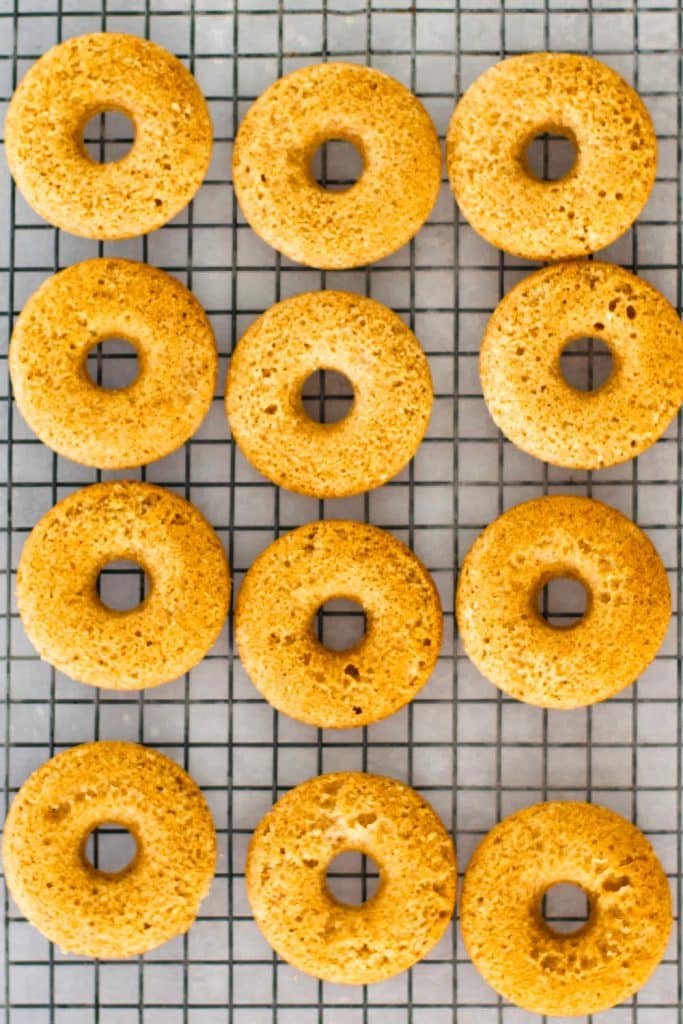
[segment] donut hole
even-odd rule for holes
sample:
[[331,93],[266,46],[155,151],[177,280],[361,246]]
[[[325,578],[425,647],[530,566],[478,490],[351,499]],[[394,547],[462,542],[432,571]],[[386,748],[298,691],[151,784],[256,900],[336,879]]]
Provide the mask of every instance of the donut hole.
[[588,922],[591,912],[591,903],[587,893],[581,886],[571,883],[558,883],[548,888],[543,895],[541,902],[541,914],[547,926],[554,932],[564,935],[571,935],[583,929]]
[[[313,626],[314,634],[319,643],[333,651],[344,651],[351,650],[359,645],[366,635],[367,623],[364,611],[360,604],[352,600],[340,598],[330,600],[322,604],[315,616]],[[357,678],[357,669],[351,662],[346,670],[351,679]]]
[[362,154],[357,145],[350,141],[341,139],[329,139],[321,144],[314,153],[311,162],[311,173],[316,182],[325,190],[335,192],[341,192],[346,191],[354,185],[362,175],[364,168],[364,162]]
[[107,338],[99,342],[89,350],[86,361],[87,374],[95,385],[106,390],[117,391],[130,387],[138,378],[140,371],[139,355],[135,347],[129,340],[117,338]]
[[89,833],[85,843],[84,854],[86,860],[92,867],[101,872],[109,874],[117,874],[123,871],[131,865],[137,855],[138,847],[137,841],[130,831],[115,823],[103,823]]
[[135,139],[135,131],[132,119],[122,111],[111,109],[103,109],[92,116],[83,127],[82,142],[85,151],[92,161],[98,163],[108,163],[118,161],[125,157],[132,149]]
[[143,567],[137,562],[126,560],[115,560],[105,565],[99,573],[97,583],[97,590],[100,600],[105,607],[113,611],[123,612],[130,611],[140,606],[146,599],[150,590],[150,581]]
[[560,359],[560,370],[565,381],[572,389],[588,392],[597,390],[605,385],[614,372],[614,360],[609,346],[599,337],[585,337],[570,341],[563,348]]
[[373,858],[357,851],[347,851],[337,855],[328,865],[326,881],[328,892],[339,903],[351,906],[359,906],[373,898],[379,889],[380,879],[379,867]]
[[523,163],[528,173],[537,180],[549,182],[562,180],[570,174],[576,163],[578,152],[575,140],[569,133],[556,132],[538,132],[527,144],[523,153]]
[[589,594],[584,584],[575,577],[567,575],[558,575],[539,588],[536,596],[538,612],[547,623],[556,628],[571,628],[575,626],[585,617],[589,602]]
[[302,401],[305,412],[311,420],[323,424],[332,424],[340,422],[348,416],[354,404],[354,390],[350,379],[342,373],[332,370],[318,370],[308,377],[302,387]]

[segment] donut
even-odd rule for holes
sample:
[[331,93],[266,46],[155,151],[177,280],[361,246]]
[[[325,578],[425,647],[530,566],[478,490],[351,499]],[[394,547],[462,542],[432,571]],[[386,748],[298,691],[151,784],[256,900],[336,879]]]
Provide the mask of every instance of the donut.
[[[375,488],[397,474],[412,459],[428,427],[433,397],[429,364],[414,334],[393,311],[370,298],[336,291],[300,294],[272,306],[248,328],[235,349],[229,367],[226,392],[226,411],[233,437],[250,464],[276,484],[293,491],[320,498],[349,496]],[[306,379],[320,368],[344,373],[354,388],[354,403],[347,416],[334,424],[323,424],[310,419],[302,405],[301,392]]]
[[[323,728],[349,728],[379,721],[408,703],[429,679],[439,655],[442,633],[442,613],[438,594],[431,576],[412,551],[386,531],[359,522],[321,521],[302,526],[278,539],[257,557],[242,583],[235,606],[235,639],[243,668],[264,697],[278,710],[298,720]],[[367,633],[351,650],[332,650],[319,642],[312,631],[316,613],[326,601],[342,597],[356,601],[366,611]]]
[[[672,925],[671,895],[667,878],[653,848],[638,828],[611,810],[590,804],[570,801],[542,803],[521,810],[498,823],[474,852],[465,874],[460,907],[460,921],[466,949],[476,968],[497,993],[531,1013],[567,1018],[597,1013],[629,998],[645,983],[664,955]],[[570,934],[555,931],[543,918],[542,901],[547,890],[560,883],[573,883],[585,891],[590,908],[587,924]]]
[[[544,268],[524,279],[502,299],[488,324],[481,349],[480,364],[483,395],[494,421],[508,438],[527,453],[558,466],[582,469],[600,469],[631,459],[656,441],[675,417],[683,399],[683,325],[674,308],[654,287],[620,267],[598,262],[569,262]],[[563,376],[559,358],[568,342],[587,336],[602,339],[612,354],[614,370],[608,380],[594,391],[581,391],[569,385]]]
[[[29,535],[20,557],[17,576],[18,607],[25,632],[43,660],[77,681],[110,689],[133,690],[156,686],[185,674],[201,660],[215,642],[224,623],[229,606],[230,576],[223,548],[214,530],[194,506],[170,491],[145,483],[119,481],[95,484],[70,494],[44,515]],[[148,595],[140,605],[126,612],[109,609],[97,595],[98,574],[108,563],[120,559],[132,560],[144,568],[150,582]]]
[[[20,789],[11,806],[4,828],[2,851],[5,876],[11,894],[26,918],[63,952],[98,958],[126,958],[147,952],[189,929],[212,882],[216,857],[215,832],[211,814],[199,788],[181,767],[155,750],[127,742],[100,742],[85,743],[56,755],[35,771]],[[86,842],[91,832],[109,822],[129,831],[137,844],[133,861],[118,872],[95,869],[86,856]]]
[[[567,53],[542,52],[513,56],[490,67],[469,87],[455,109],[447,134],[447,169],[456,201],[471,227],[495,247],[527,259],[544,261],[583,256],[607,246],[625,232],[642,211],[653,187],[657,166],[657,141],[652,121],[642,100],[617,72],[591,57]],[[574,144],[577,154],[574,166],[561,180],[541,181],[528,169],[526,149],[536,136],[548,132],[564,136]]]
[[[413,238],[434,208],[441,181],[441,152],[436,130],[422,103],[404,86],[382,71],[346,62],[309,65],[277,80],[251,105],[236,135],[233,157],[233,182],[240,208],[251,227],[265,242],[294,261],[317,268],[344,269],[369,264],[391,254]],[[360,151],[364,168],[357,182],[342,192],[329,191],[317,183],[310,167],[317,148],[332,139],[350,142]]]
[[[385,980],[412,966],[434,947],[451,921],[456,895],[456,858],[452,841],[433,808],[409,786],[389,778],[357,772],[344,772],[319,776],[295,787],[277,802],[257,826],[249,845],[246,867],[247,894],[256,923],[275,951],[294,967],[317,978],[335,983],[364,984]],[[374,859],[380,871],[380,885],[375,895],[358,907],[335,900],[327,887],[326,872],[333,859],[346,851],[359,851]]]
[[[60,454],[84,465],[110,469],[135,467],[163,457],[181,446],[196,430],[210,407],[216,381],[217,355],[212,329],[202,308],[185,286],[155,267],[121,259],[93,259],[74,265],[47,279],[31,297],[19,317],[12,336],[9,360],[15,398],[25,420],[43,442]],[[127,338],[138,353],[140,373],[129,387],[109,390],[99,387],[89,377],[86,366],[88,352],[100,342],[114,336]]]
[[[467,655],[487,679],[516,699],[546,708],[578,708],[607,699],[631,684],[653,660],[667,632],[671,614],[671,598],[666,570],[653,544],[635,524],[613,508],[586,497],[557,495],[535,499],[510,508],[485,529],[467,553],[457,585],[456,610],[460,639]],[[585,616],[568,628],[551,626],[537,610],[537,596],[550,579],[567,577],[580,581],[588,595]]]
[[[75,235],[102,240],[122,239],[144,234],[163,226],[190,202],[202,183],[211,158],[212,132],[208,107],[195,80],[178,58],[148,40],[125,34],[101,32],[71,38],[50,49],[31,67],[12,96],[5,124],[5,140],[8,163],[17,186],[29,205],[48,222]],[[91,117],[106,111],[119,111],[133,122],[135,137],[131,150],[120,159],[102,164],[91,158],[83,144],[83,131]]]

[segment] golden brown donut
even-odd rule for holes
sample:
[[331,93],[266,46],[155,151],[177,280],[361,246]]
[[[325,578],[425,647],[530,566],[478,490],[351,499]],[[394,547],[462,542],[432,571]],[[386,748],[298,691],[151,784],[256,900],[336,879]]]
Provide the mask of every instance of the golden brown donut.
[[[12,336],[9,359],[14,394],[22,415],[41,440],[60,454],[81,463],[100,468],[130,468],[164,457],[184,443],[196,430],[210,407],[216,381],[217,355],[212,329],[200,304],[186,288],[168,274],[148,265],[120,259],[93,259],[74,265],[47,279],[31,297],[19,317]],[[140,373],[129,387],[111,390],[98,387],[89,377],[86,366],[87,352],[109,337],[125,337],[138,352]]]
[[[488,324],[481,349],[480,365],[483,394],[492,417],[503,433],[521,449],[547,462],[568,468],[597,469],[620,463],[639,454],[659,438],[676,415],[683,399],[683,325],[674,308],[653,286],[618,266],[595,262],[570,262],[544,268],[524,279],[501,300]],[[614,370],[608,380],[594,391],[581,391],[569,385],[562,374],[560,358],[568,342],[587,336],[599,338],[611,349]]]
[[[216,856],[215,832],[211,814],[199,788],[180,766],[156,751],[130,742],[104,742],[83,743],[48,760],[23,784],[11,806],[4,828],[2,853],[6,882],[21,911],[37,929],[64,952],[99,958],[125,958],[144,953],[189,930],[213,879]],[[88,835],[103,824],[116,824],[129,831],[137,843],[132,863],[116,873],[95,869],[85,855]]]
[[[532,260],[555,260],[586,255],[610,244],[630,227],[645,205],[654,184],[657,165],[657,143],[652,121],[640,97],[615,71],[591,57],[570,53],[542,52],[510,57],[489,68],[469,87],[455,109],[447,134],[447,166],[452,189],[460,208],[473,229],[498,248]],[[547,132],[565,136],[573,142],[577,151],[576,163],[564,178],[554,181],[539,180],[528,169],[525,150],[535,137]]]
[[[345,269],[378,261],[403,246],[417,233],[435,205],[441,179],[441,152],[435,128],[423,105],[407,88],[380,70],[347,63],[326,63],[301,68],[273,83],[250,107],[237,133],[233,157],[233,184],[242,212],[253,229],[265,242],[294,261],[318,268]],[[335,193],[320,186],[313,177],[310,164],[317,149],[332,138],[353,143],[361,153],[364,168],[358,181],[345,191]]]
[[[611,810],[580,802],[550,802],[525,808],[498,823],[475,851],[465,874],[460,907],[461,928],[468,954],[487,982],[502,996],[531,1013],[565,1017],[594,1014],[620,1003],[642,987],[663,957],[672,925],[671,895],[667,878],[652,846],[638,828]],[[591,907],[588,922],[578,930],[569,934],[557,932],[544,921],[541,906],[545,891],[559,883],[572,883],[584,889]]]
[[[274,483],[293,491],[316,497],[343,497],[378,487],[396,474],[412,459],[428,426],[433,396],[429,364],[414,334],[391,309],[369,298],[344,292],[324,291],[300,294],[274,305],[253,323],[239,341],[230,362],[226,391],[226,411],[233,436],[247,460]],[[354,403],[348,415],[337,423],[321,424],[308,417],[300,397],[305,380],[319,369],[335,370],[347,376],[354,388]]]
[[[50,49],[29,70],[14,93],[4,126],[8,164],[18,188],[33,210],[50,223],[73,234],[95,239],[114,240],[144,234],[163,226],[190,202],[202,183],[211,158],[212,134],[209,110],[194,78],[177,57],[150,41],[131,35],[101,32],[71,38]],[[120,159],[102,164],[92,159],[83,145],[83,131],[90,118],[105,111],[120,111],[132,120],[136,136],[129,152]]]
[[[639,527],[614,509],[588,497],[548,496],[522,503],[506,511],[482,532],[465,558],[457,585],[456,610],[459,632],[465,652],[488,680],[518,700],[547,708],[577,708],[604,700],[630,685],[655,657],[667,631],[671,613],[671,596],[666,570],[655,548]],[[537,608],[537,595],[552,578],[571,577],[582,583],[588,594],[585,616],[568,629],[547,624]]]
[[[278,801],[257,826],[249,847],[246,869],[247,892],[256,923],[278,954],[298,969],[326,981],[349,984],[367,984],[388,979],[418,962],[439,941],[451,918],[455,903],[457,875],[454,845],[435,811],[414,790],[397,780],[355,772],[323,775],[298,785]],[[380,873],[380,885],[374,896],[358,907],[341,903],[330,894],[326,881],[327,869],[337,854],[357,850],[376,860]]]
[[[230,575],[221,541],[200,512],[186,500],[163,488],[140,482],[109,482],[91,485],[64,498],[41,518],[27,539],[20,557],[17,578],[17,599],[22,622],[27,635],[44,660],[77,681],[111,689],[134,690],[158,685],[184,675],[202,659],[216,640],[227,615],[230,593]],[[144,602],[128,611],[116,611],[101,603],[96,588],[99,573],[106,564],[121,559],[136,561],[146,572],[151,586]]]
[[[323,521],[303,526],[278,539],[256,558],[242,583],[235,606],[235,639],[244,669],[265,698],[280,711],[308,724],[329,728],[347,728],[369,724],[390,715],[411,700],[430,677],[439,654],[442,632],[442,610],[433,580],[418,558],[392,535],[376,527],[357,522]],[[367,633],[352,649],[337,651],[322,645],[313,634],[315,614],[326,601],[342,597],[356,601],[366,611]]]

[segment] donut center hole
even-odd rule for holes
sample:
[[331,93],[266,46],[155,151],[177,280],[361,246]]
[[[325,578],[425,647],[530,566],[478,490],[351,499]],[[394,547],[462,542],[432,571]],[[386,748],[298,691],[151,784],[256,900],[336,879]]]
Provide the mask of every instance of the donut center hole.
[[88,835],[85,846],[85,858],[91,866],[104,873],[115,874],[124,870],[132,863],[137,853],[137,843],[133,835],[125,828],[114,823],[104,823],[96,828]]
[[341,421],[349,415],[354,402],[354,391],[350,379],[342,373],[332,370],[317,370],[307,378],[302,388],[302,401],[305,412],[313,421],[324,424],[333,424]]
[[537,592],[537,607],[540,614],[546,621],[550,625],[557,628],[570,628],[578,624],[585,616],[588,606],[588,592],[585,586],[577,579],[569,576],[559,576],[552,579]]
[[103,340],[91,348],[87,355],[86,364],[87,373],[93,383],[106,390],[117,391],[131,386],[138,378],[140,369],[138,352],[132,343],[124,339],[116,338],[109,338]]
[[583,888],[571,883],[559,883],[546,890],[541,901],[541,911],[544,921],[551,930],[560,934],[569,935],[577,932],[584,928],[590,916],[591,908],[589,897]]
[[[314,618],[314,634],[319,643],[333,651],[346,651],[355,648],[365,638],[367,627],[366,616],[360,604],[349,599],[334,599],[326,602],[320,607]],[[357,667],[350,663],[347,669],[350,679],[357,678]]]
[[124,560],[115,560],[105,565],[100,572],[97,581],[97,590],[100,600],[108,609],[121,612],[130,611],[140,606],[148,595],[150,588],[150,581],[142,566],[134,561]]
[[330,139],[320,145],[313,155],[311,163],[311,173],[316,182],[325,190],[335,192],[341,192],[346,191],[356,183],[363,173],[364,163],[360,149],[353,143],[347,140],[337,139]]
[[380,882],[379,867],[373,858],[356,851],[347,851],[336,856],[328,865],[326,881],[329,893],[339,903],[351,906],[359,906],[373,898],[378,890]]
[[587,337],[573,340],[563,348],[560,360],[560,369],[565,382],[575,390],[588,392],[597,390],[608,381],[614,370],[613,356],[608,345],[599,338]]
[[523,160],[528,173],[537,180],[546,181],[559,181],[568,176],[575,165],[578,153],[576,145],[572,138],[565,134],[544,132],[537,135],[528,143],[523,155]]
[[129,116],[119,110],[105,109],[91,117],[84,126],[82,136],[82,143],[87,154],[95,163],[108,163],[120,160],[128,154],[132,148],[135,138],[135,131],[133,122]]

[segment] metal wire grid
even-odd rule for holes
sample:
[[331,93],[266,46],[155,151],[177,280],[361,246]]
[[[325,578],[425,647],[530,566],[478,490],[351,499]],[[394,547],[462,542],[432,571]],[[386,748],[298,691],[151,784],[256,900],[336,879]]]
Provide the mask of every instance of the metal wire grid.
[[[226,543],[237,584],[256,553],[282,532],[314,518],[348,516],[381,524],[407,541],[427,563],[443,595],[446,640],[435,676],[410,707],[377,726],[340,733],[309,729],[274,713],[249,684],[233,651],[231,623],[207,659],[184,680],[134,697],[78,686],[39,662],[22,633],[13,599],[15,562],[27,533],[40,515],[68,491],[113,474],[92,473],[55,456],[30,435],[4,386],[5,524],[5,794],[7,802],[31,770],[59,749],[94,738],[129,738],[154,745],[184,764],[202,786],[215,816],[221,849],[216,882],[191,933],[132,963],[95,962],[63,956],[37,935],[5,895],[3,1007],[10,1024],[177,1024],[361,1024],[500,1024],[539,1019],[502,1003],[478,978],[453,929],[425,961],[393,981],[361,990],[318,983],[277,962],[250,920],[242,876],[246,842],[255,823],[284,790],[318,771],[362,768],[404,778],[427,796],[456,837],[461,869],[479,838],[503,815],[546,796],[591,799],[619,810],[649,833],[669,873],[678,907],[681,866],[681,603],[683,435],[680,422],[649,452],[624,467],[593,474],[566,474],[523,456],[497,434],[483,407],[476,366],[480,332],[497,300],[530,266],[493,251],[458,220],[446,185],[428,225],[408,247],[375,267],[341,274],[301,270],[261,245],[240,218],[229,183],[229,147],[245,108],[271,80],[296,66],[333,57],[371,64],[396,75],[420,95],[443,133],[456,98],[478,73],[506,53],[555,48],[593,53],[622,72],[641,91],[655,119],[661,146],[659,182],[640,223],[604,255],[646,276],[681,308],[681,7],[661,2],[625,6],[618,0],[475,0],[454,9],[448,0],[408,1],[241,0],[234,8],[186,0],[31,0],[0,4],[0,93],[5,101],[30,63],[51,44],[70,35],[106,28],[146,35],[179,54],[195,73],[211,105],[216,135],[215,156],[207,181],[190,209],[161,231],[130,243],[90,244],[56,232],[33,215],[2,171],[2,208],[9,216],[0,243],[6,336],[14,316],[41,279],[76,260],[99,254],[131,255],[169,269],[194,290],[211,315],[221,354],[221,389],[229,350],[249,322],[273,301],[308,288],[341,287],[371,295],[396,309],[417,332],[430,358],[437,396],[430,432],[412,465],[391,484],[357,500],[314,502],[279,491],[250,470],[229,439],[220,393],[202,429],[180,452],[131,476],[164,483],[205,510]],[[677,613],[661,655],[639,683],[606,704],[584,711],[549,714],[506,699],[482,679],[458,649],[452,615],[453,572],[474,537],[498,512],[526,497],[568,490],[605,499],[643,525],[660,549],[671,575]],[[595,1020],[667,1024],[681,1018],[681,913],[663,966],[635,999]],[[338,639],[350,622],[348,609],[323,616],[324,637]],[[119,594],[142,582],[125,567],[104,583]],[[120,356],[99,355],[96,379],[114,381]],[[330,414],[338,401],[322,374],[318,399],[321,415]],[[553,590],[550,611],[568,613],[567,595]],[[323,175],[344,176],[331,150]],[[591,346],[574,366],[591,375]],[[120,143],[108,137],[99,152],[110,157]],[[555,150],[546,143],[542,159],[552,164]]]

